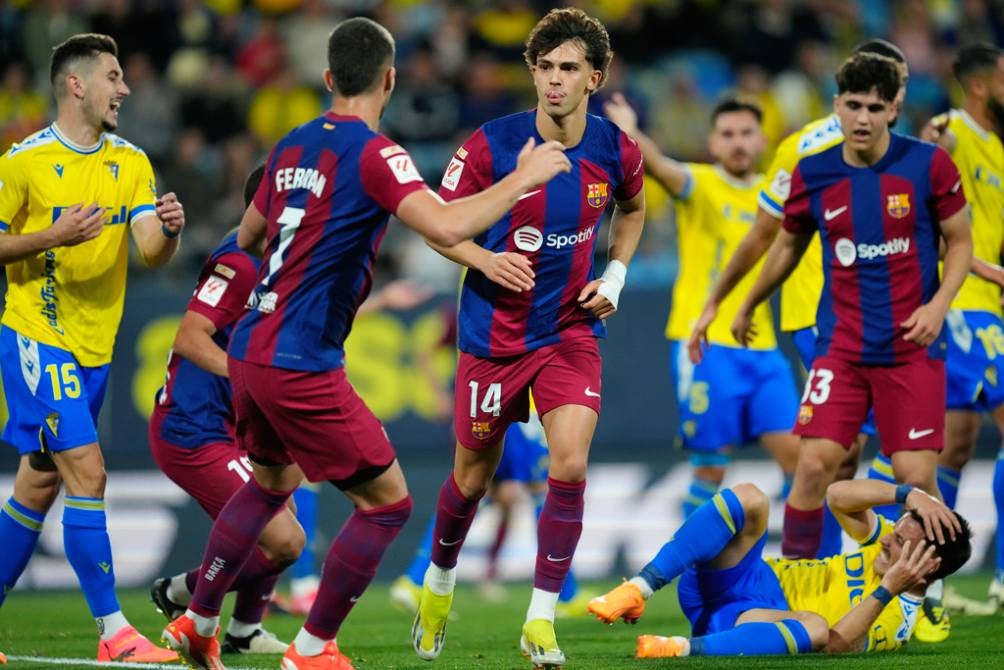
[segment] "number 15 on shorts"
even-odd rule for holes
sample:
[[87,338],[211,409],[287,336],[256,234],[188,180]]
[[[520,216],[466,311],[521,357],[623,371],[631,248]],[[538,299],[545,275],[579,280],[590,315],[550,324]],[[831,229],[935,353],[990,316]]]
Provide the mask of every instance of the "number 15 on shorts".
[[[502,394],[501,383],[489,383],[486,388],[480,402],[480,411],[487,414],[497,417],[500,415],[501,407],[501,396]],[[478,406],[479,384],[477,381],[469,381],[470,395],[470,418],[476,418],[478,413]]]
[[801,399],[801,404],[808,402],[814,405],[820,405],[825,403],[829,397],[831,392],[831,384],[834,379],[834,373],[828,369],[817,369],[813,368],[810,372],[806,381],[803,395]]

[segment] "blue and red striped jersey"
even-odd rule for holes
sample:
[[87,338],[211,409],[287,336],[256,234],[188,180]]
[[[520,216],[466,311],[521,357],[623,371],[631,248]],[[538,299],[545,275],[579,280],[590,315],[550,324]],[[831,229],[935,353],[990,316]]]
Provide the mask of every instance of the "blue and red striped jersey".
[[[154,411],[161,419],[161,438],[174,445],[185,448],[197,448],[208,444],[232,441],[233,415],[230,384],[227,378],[210,373],[172,351],[169,358],[166,384],[158,391]],[[233,325],[244,313],[247,299],[256,283],[259,264],[258,260],[237,246],[235,232],[226,236],[222,242],[211,254],[201,270],[197,287],[187,307],[187,311],[195,312],[209,319],[217,329],[212,339],[223,350],[227,349]]]
[[[458,349],[479,357],[500,357],[520,354],[566,339],[587,335],[605,337],[605,325],[577,303],[578,292],[595,277],[593,262],[599,224],[611,197],[622,202],[635,196],[643,185],[642,157],[637,144],[607,119],[587,114],[585,133],[578,144],[565,150],[573,169],[522,196],[514,208],[474,241],[491,252],[518,252],[530,258],[535,274],[535,289],[518,293],[499,287],[478,270],[468,270],[462,285],[458,318]],[[535,127],[536,110],[503,117],[483,125],[456,152],[445,172],[438,194],[447,200],[471,195],[490,187],[515,169],[519,152],[531,136],[538,144],[543,142]]]
[[265,174],[253,202],[267,220],[267,250],[260,269],[257,284],[248,303],[249,312],[238,323],[233,334],[229,354],[236,359],[290,370],[315,371],[334,369],[344,365],[344,344],[359,305],[366,299],[372,284],[372,267],[389,218],[405,197],[426,186],[406,150],[369,128],[361,119],[328,113],[291,131],[275,146],[267,162]]
[[784,228],[794,234],[820,231],[823,252],[824,288],[817,312],[818,337],[815,356],[830,355],[856,363],[890,365],[925,356],[945,358],[945,331],[927,348],[903,340],[903,324],[919,306],[928,303],[940,286],[938,265],[940,224],[966,206],[959,173],[948,154],[938,146],[893,133],[886,153],[877,164],[864,168],[849,166],[842,157],[843,143],[800,160],[792,177],[791,191],[784,210]]

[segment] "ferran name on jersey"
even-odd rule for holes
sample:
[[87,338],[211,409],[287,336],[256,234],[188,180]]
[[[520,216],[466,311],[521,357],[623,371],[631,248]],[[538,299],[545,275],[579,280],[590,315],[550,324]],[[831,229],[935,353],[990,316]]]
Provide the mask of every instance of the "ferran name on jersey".
[[906,217],[909,213],[911,208],[909,198],[909,194],[903,193],[899,194],[892,194],[887,196],[887,211],[890,216],[894,218],[899,219]]
[[591,183],[587,185],[587,195],[586,199],[588,204],[595,208],[601,208],[605,206],[608,200],[608,190],[609,184],[604,182],[599,183]]

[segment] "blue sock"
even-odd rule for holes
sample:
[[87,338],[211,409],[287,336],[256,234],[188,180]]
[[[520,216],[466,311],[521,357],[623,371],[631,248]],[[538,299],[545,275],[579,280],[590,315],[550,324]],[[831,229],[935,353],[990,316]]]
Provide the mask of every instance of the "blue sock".
[[686,519],[670,541],[663,546],[654,559],[643,568],[639,575],[645,579],[653,590],[658,590],[681,574],[689,567],[712,560],[744,526],[744,512],[736,495],[729,489],[723,489]]
[[823,530],[819,549],[817,553],[817,558],[825,558],[836,555],[841,553],[842,547],[842,529],[839,523],[824,502]]
[[431,562],[431,548],[435,527],[436,515],[434,514],[429,521],[425,532],[405,573],[412,582],[417,585],[423,584],[425,574]]
[[[867,475],[867,479],[877,480],[896,485],[896,481],[893,472],[890,458],[880,453],[878,453],[873,460],[869,468]],[[894,523],[897,521],[900,515],[900,505],[894,503],[889,505],[881,506],[877,506],[873,508],[874,512]]]
[[110,543],[106,527],[105,506],[104,500],[95,498],[66,496],[62,521],[64,529],[64,547],[67,558],[77,576],[79,584],[93,616],[98,618],[121,610],[114,589],[115,580]]
[[317,531],[318,507],[319,492],[313,485],[305,483],[293,492],[293,497],[296,507],[296,516],[306,535],[306,542],[302,553],[297,561],[290,568],[291,578],[296,579],[309,577],[317,575],[314,549]]
[[793,474],[789,475],[785,474],[787,475],[783,475],[783,480],[781,489],[780,494],[780,501],[786,501],[790,493],[792,487],[793,481]]
[[572,569],[570,568],[558,597],[559,602],[566,603],[572,601],[578,593],[578,583],[576,578]]
[[16,501],[12,495],[0,510],[0,546],[3,550],[0,554],[0,605],[4,602],[7,595],[14,586],[25,568],[38,542],[44,519],[44,515],[29,509]]
[[718,492],[719,484],[701,479],[695,476],[693,477],[689,487],[687,496],[684,499],[682,506],[683,518],[687,519],[700,507],[709,501]]
[[1004,582],[1004,448],[998,454],[995,466],[992,487],[997,516],[996,541],[996,554],[995,563],[996,577],[998,581]]
[[798,620],[786,619],[776,623],[758,622],[745,623],[728,630],[690,639],[690,656],[713,656],[797,654],[811,653],[812,649],[811,639],[804,627]]
[[956,505],[961,474],[961,471],[941,466],[937,466],[937,483],[944,502],[947,507],[954,510]]

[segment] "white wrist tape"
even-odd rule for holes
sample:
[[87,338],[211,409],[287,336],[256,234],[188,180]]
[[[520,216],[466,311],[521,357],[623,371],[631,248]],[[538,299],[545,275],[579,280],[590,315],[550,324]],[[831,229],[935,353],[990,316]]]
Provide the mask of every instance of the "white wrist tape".
[[610,260],[600,279],[604,281],[597,290],[598,294],[606,298],[616,310],[618,304],[619,295],[624,286],[626,277],[626,266],[621,262],[617,260]]

